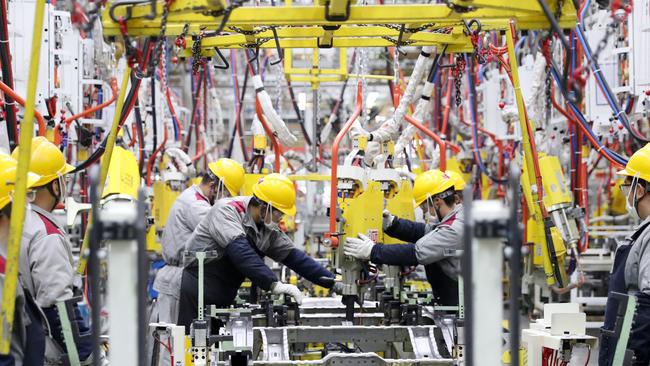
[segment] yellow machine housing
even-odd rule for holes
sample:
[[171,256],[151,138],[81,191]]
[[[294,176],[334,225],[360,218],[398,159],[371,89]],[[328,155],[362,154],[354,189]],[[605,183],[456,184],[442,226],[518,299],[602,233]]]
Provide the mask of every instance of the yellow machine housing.
[[[392,198],[386,200],[386,209],[392,214],[397,217],[413,221],[415,218],[414,212],[415,206],[414,208],[413,188],[411,182],[408,180],[402,180],[398,193]],[[391,237],[382,232],[382,234],[380,242],[387,244],[401,244],[405,242]]]
[[112,195],[125,195],[137,200],[138,196],[138,191],[140,184],[140,177],[138,164],[135,157],[130,151],[126,150],[119,146],[115,146],[111,158],[106,183],[103,191],[102,198]]

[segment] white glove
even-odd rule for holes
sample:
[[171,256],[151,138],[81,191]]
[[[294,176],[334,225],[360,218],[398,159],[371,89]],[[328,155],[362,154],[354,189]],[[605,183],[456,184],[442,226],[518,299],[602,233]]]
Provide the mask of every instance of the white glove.
[[391,214],[388,210],[384,210],[383,213],[383,217],[382,226],[383,230],[385,230],[392,225],[393,222],[395,218],[395,216]]
[[302,303],[302,294],[300,290],[295,286],[290,284],[286,284],[281,282],[275,282],[272,286],[272,293],[279,295],[284,294],[292,296],[299,305]]
[[348,238],[345,243],[344,254],[350,256],[357,258],[357,259],[366,260],[370,259],[372,249],[375,244],[373,241],[363,234],[358,234],[360,239],[354,238]]
[[335,282],[334,286],[331,287],[330,290],[332,293],[337,294],[343,294],[344,285],[340,282]]

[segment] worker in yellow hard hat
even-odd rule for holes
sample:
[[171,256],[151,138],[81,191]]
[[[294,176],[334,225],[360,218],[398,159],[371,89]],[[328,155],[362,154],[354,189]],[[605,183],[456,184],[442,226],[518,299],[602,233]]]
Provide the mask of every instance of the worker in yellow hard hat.
[[[19,276],[15,301],[14,319],[10,349],[10,353],[6,355],[0,355],[0,365],[43,365],[45,361],[45,339],[44,320],[33,298],[24,289]],[[12,197],[16,180],[17,162],[7,154],[0,153],[0,296],[2,296],[6,264],[7,248],[9,236],[11,211],[12,211]],[[30,172],[27,177],[27,188],[31,189],[40,177]]]
[[650,365],[650,143],[631,156],[624,169],[616,173],[626,178],[620,189],[626,198],[627,210],[632,217],[640,219],[641,223],[629,238],[625,244],[619,246],[616,252],[613,268],[610,273],[608,297],[606,305],[604,323],[599,356],[599,365],[612,365],[619,339],[616,333],[619,298],[615,293],[632,296],[636,296],[637,304],[629,339],[624,349],[633,351],[635,359],[633,365]]
[[345,254],[362,260],[370,260],[376,264],[411,266],[421,264],[425,266],[427,278],[432,287],[434,302],[443,306],[458,306],[458,279],[459,259],[456,251],[462,249],[462,241],[464,216],[462,203],[458,202],[454,183],[450,176],[439,170],[433,170],[424,173],[416,178],[413,191],[416,205],[421,207],[425,213],[434,217],[438,223],[430,226],[396,218],[384,224],[384,234],[411,243],[386,245],[376,244],[364,235],[359,233],[359,238],[347,238],[344,247]]
[[[184,246],[201,220],[211,208],[214,201],[226,197],[238,196],[244,181],[245,171],[240,163],[232,159],[222,158],[208,164],[208,170],[202,175],[201,182],[184,190],[175,201],[169,213],[168,219],[161,239],[162,252],[166,265],[157,272],[153,287],[158,292],[157,305],[160,322],[175,323],[177,319],[181,280],[183,270],[182,261]],[[162,356],[162,360],[169,358]]]
[[[46,316],[50,329],[59,329],[63,326],[71,326],[72,324],[62,325],[62,319],[59,315],[57,304],[72,299],[79,290],[81,283],[74,268],[74,260],[70,242],[65,229],[52,214],[57,205],[63,202],[66,194],[65,175],[73,171],[74,167],[66,163],[65,157],[58,147],[43,137],[37,137],[32,140],[29,170],[41,177],[34,185],[35,194],[25,219],[20,260],[20,275],[26,290],[34,299]],[[78,356],[82,362],[87,363],[92,360],[92,343],[89,330],[76,303],[73,307],[73,316],[69,320],[77,325],[71,328],[79,331],[80,337],[75,337]],[[66,347],[62,332],[54,331],[48,334],[46,357],[49,363],[60,364],[65,357]],[[22,151],[19,145],[12,154],[16,158]]]
[[[296,212],[296,195],[293,182],[283,175],[274,173],[261,178],[252,188],[253,196],[236,197],[219,200],[200,223],[187,243],[186,248],[189,252],[214,251],[217,258],[207,263],[204,273],[205,288],[203,293],[206,305],[215,305],[219,307],[228,307],[232,305],[238,290],[246,277],[261,289],[278,294],[290,295],[300,304],[302,296],[300,290],[294,285],[281,283],[271,269],[264,264],[263,256],[267,256],[276,261],[284,264],[308,280],[321,286],[329,288],[340,285],[333,282],[335,276],[301,250],[295,248],[291,239],[279,229],[278,224],[284,215],[294,216]],[[181,290],[178,324],[186,326],[186,331],[197,315],[198,281],[198,268],[195,262],[184,268]]]
[[466,182],[465,181],[460,173],[453,170],[448,170],[444,172],[451,178],[451,179],[453,183],[455,191],[456,191],[457,198],[461,203],[463,199],[463,190],[464,190],[466,186]]

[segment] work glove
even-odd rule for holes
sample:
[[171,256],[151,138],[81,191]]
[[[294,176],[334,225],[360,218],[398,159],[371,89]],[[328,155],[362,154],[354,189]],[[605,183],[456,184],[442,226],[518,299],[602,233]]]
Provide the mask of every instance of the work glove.
[[286,284],[281,282],[275,282],[272,286],[272,293],[278,295],[284,294],[292,296],[299,305],[302,303],[302,294],[300,290],[295,286],[290,284]]
[[339,295],[343,294],[344,285],[340,282],[335,282],[333,286],[330,288],[330,292],[335,294],[339,294]]
[[363,234],[358,234],[359,238],[348,238],[345,243],[344,254],[350,256],[363,260],[369,260],[371,253],[373,247],[375,243],[373,241]]
[[391,214],[388,210],[384,210],[383,212],[383,216],[382,227],[384,231],[392,225],[395,218],[395,216]]

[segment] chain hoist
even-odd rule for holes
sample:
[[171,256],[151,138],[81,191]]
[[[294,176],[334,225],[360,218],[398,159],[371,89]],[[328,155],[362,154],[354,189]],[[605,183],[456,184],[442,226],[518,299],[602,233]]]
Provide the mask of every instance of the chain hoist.
[[197,74],[202,66],[205,66],[205,61],[201,55],[201,45],[202,39],[205,35],[205,28],[203,27],[199,32],[194,41],[192,45],[192,73]]
[[464,58],[461,54],[456,57],[456,64],[452,70],[452,75],[454,79],[455,87],[456,91],[455,100],[456,107],[460,107],[462,103],[462,89],[461,91],[462,83],[463,71],[466,67],[466,63]]
[[159,62],[162,55],[162,51],[166,44],[166,33],[169,13],[170,11],[170,7],[174,0],[166,0],[163,7],[163,12],[161,17],[160,32],[158,37],[158,41],[155,47],[154,52],[155,56],[152,61],[152,71],[157,66]]
[[182,31],[177,37],[175,41],[176,48],[177,47],[182,49],[186,49],[186,41],[185,39],[189,30],[189,23],[185,23],[185,24]]

